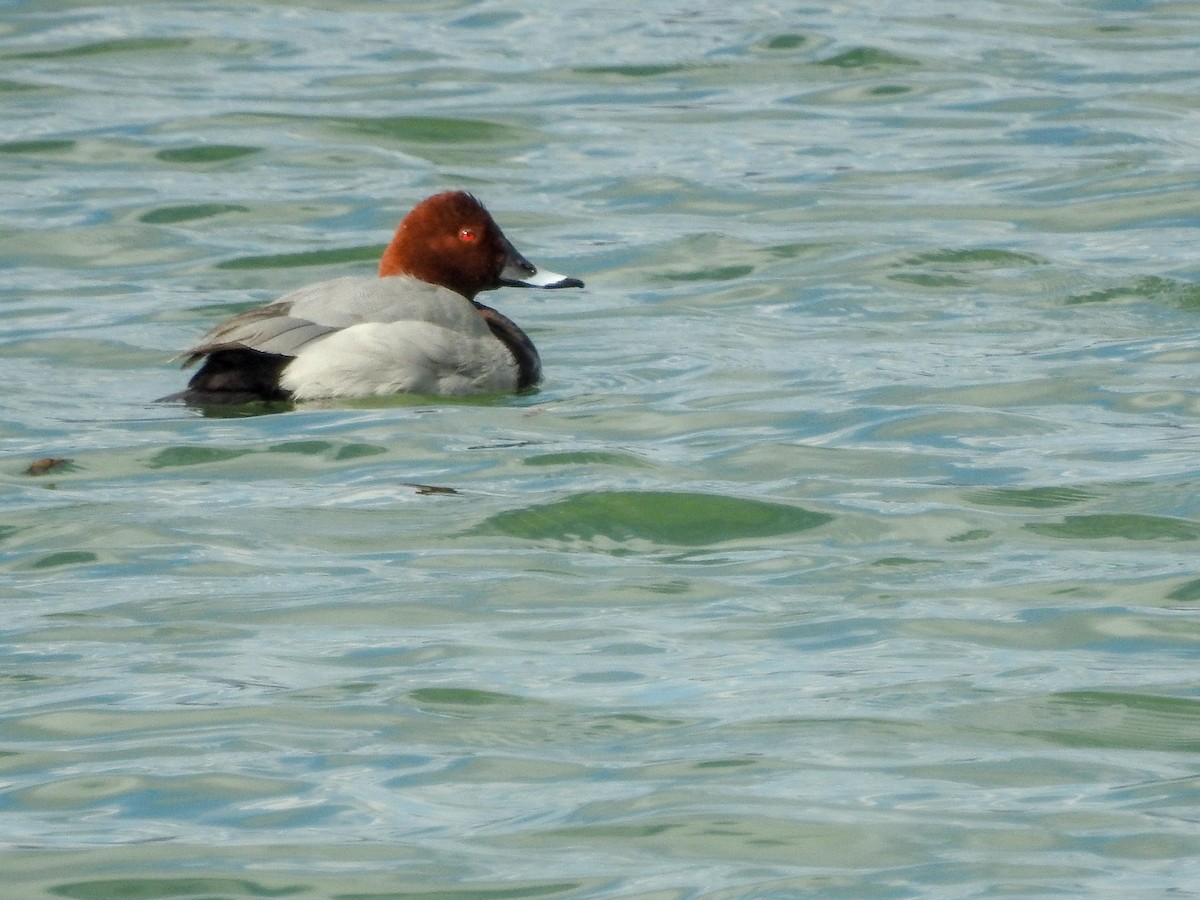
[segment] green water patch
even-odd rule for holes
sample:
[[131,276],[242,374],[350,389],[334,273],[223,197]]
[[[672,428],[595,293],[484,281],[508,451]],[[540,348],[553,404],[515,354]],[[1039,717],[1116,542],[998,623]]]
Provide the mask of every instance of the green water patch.
[[1128,540],[1155,540],[1190,541],[1200,538],[1200,524],[1183,519],[1135,514],[1099,514],[1093,515],[1066,516],[1061,523],[1029,523],[1023,527],[1043,536],[1071,539],[1097,539],[1116,538]]
[[890,280],[914,285],[919,287],[931,289],[946,289],[961,288],[968,285],[967,281],[957,276],[948,274],[918,273],[906,273],[902,274],[895,274],[888,276]]
[[877,567],[905,567],[918,566],[927,564],[929,560],[898,556],[875,559],[870,565]]
[[754,275],[761,267],[771,265],[778,260],[794,260],[816,255],[823,249],[822,245],[801,242],[770,245],[758,245],[714,232],[701,232],[682,236],[657,250],[647,277],[659,283],[692,283],[740,281]]
[[508,900],[560,896],[580,896],[581,884],[574,882],[522,882],[517,887],[510,881],[495,885],[473,883],[471,887],[454,887],[446,890],[415,887],[408,889],[390,888],[382,892],[347,891],[346,875],[319,889],[314,889],[311,877],[302,884],[271,886],[261,881],[215,876],[174,877],[145,875],[114,878],[98,878],[65,882],[48,888],[49,895],[67,900],[259,900],[263,898],[309,898],[326,897],[341,900]]
[[218,145],[200,145],[160,150],[155,153],[155,157],[161,161],[180,164],[200,164],[224,162],[262,152],[262,148],[250,146],[216,144]]
[[403,143],[444,144],[478,143],[482,144],[517,143],[523,138],[522,132],[513,127],[482,120],[439,117],[337,117],[326,120],[333,129],[368,138],[391,140]]
[[517,705],[527,702],[523,698],[505,693],[463,688],[423,688],[409,692],[408,697],[419,705],[450,706],[486,706]]
[[1200,699],[1120,691],[1082,690],[1060,692],[1028,699],[980,703],[968,708],[961,708],[953,714],[960,723],[985,732],[1018,735],[1070,748],[1098,748],[1195,753],[1200,750]]
[[276,453],[295,454],[305,456],[328,456],[336,460],[351,460],[383,454],[387,452],[386,448],[375,445],[360,443],[353,443],[340,446],[332,442],[320,440],[296,440],[273,445],[268,448],[269,452]]
[[782,51],[799,49],[807,44],[809,39],[806,35],[798,33],[789,32],[773,36],[764,41],[762,45],[765,49],[773,51]]
[[898,270],[887,276],[889,280],[929,290],[963,289],[974,283],[973,273],[987,272],[1046,265],[1048,261],[1035,255],[987,247],[970,248],[940,248],[909,256],[894,265]]
[[[158,451],[145,465],[151,469],[174,468],[225,462],[261,452],[256,450],[243,450],[201,446],[172,446]],[[352,443],[339,446],[335,443],[321,440],[294,440],[271,445],[265,452],[310,457],[322,457],[340,461],[350,460],[387,453],[386,448],[362,443]]]
[[1200,599],[1200,579],[1195,579],[1184,584],[1172,591],[1167,596],[1168,600],[1180,602],[1194,602]]
[[597,491],[577,494],[549,504],[507,511],[491,517],[474,529],[474,533],[502,535],[529,540],[607,539],[618,542],[643,540],[661,544],[684,546],[701,546],[746,539],[771,537],[811,530],[832,521],[833,516],[789,505],[709,494],[660,491]]
[[387,449],[381,446],[359,443],[351,443],[340,447],[335,453],[333,458],[338,461],[350,460],[379,455],[386,453]]
[[992,531],[985,529],[972,529],[947,537],[947,543],[958,543],[969,542],[987,539],[992,535]]
[[144,54],[157,52],[178,51],[190,48],[193,42],[185,38],[146,38],[125,38],[104,40],[62,48],[30,51],[11,55],[11,59],[68,59],[101,55],[122,54]]
[[61,884],[50,889],[53,895],[74,900],[164,900],[175,898],[262,898],[291,897],[309,893],[307,886],[290,886],[271,888],[258,881],[220,877],[136,877],[132,878],[98,879]]
[[[889,823],[811,821],[772,815],[770,803],[733,812],[697,813],[647,812],[645,800],[641,809],[617,799],[605,806],[606,820],[589,822],[581,818],[522,835],[520,847],[543,852],[553,848],[585,846],[602,855],[618,856],[635,848],[658,859],[736,860],[745,865],[769,868],[785,866],[843,871],[902,865],[914,858],[916,839],[912,834]],[[741,896],[830,896],[829,891],[815,881],[801,886],[791,883],[782,891],[752,891]],[[679,896],[683,894],[645,893],[641,896]],[[865,892],[850,890],[846,895],[863,896]]]
[[269,452],[295,454],[313,456],[319,456],[332,449],[334,445],[330,442],[318,440],[298,440],[273,445],[268,448]]
[[39,570],[57,568],[68,566],[88,564],[98,561],[97,555],[87,551],[59,551],[40,558],[30,565],[30,569]]
[[1070,296],[1064,301],[1068,305],[1129,301],[1153,301],[1171,304],[1186,309],[1200,309],[1200,285],[1156,276],[1145,276],[1130,284],[1119,285]]
[[464,28],[479,29],[487,31],[500,28],[522,19],[522,14],[514,10],[508,10],[502,11],[495,11],[474,13],[455,20],[455,26]]
[[295,403],[291,401],[273,401],[254,400],[241,404],[221,404],[201,407],[200,411],[204,418],[223,419],[249,418],[258,416],[273,415],[292,411],[295,407]]
[[824,244],[813,242],[791,242],[782,244],[770,245],[760,248],[765,254],[775,259],[792,260],[819,256],[828,246]]
[[246,213],[251,210],[247,207],[236,204],[211,203],[171,206],[163,207],[148,211],[139,216],[139,221],[148,224],[171,224],[206,219],[232,213]]
[[146,463],[147,468],[153,469],[182,467],[227,461],[246,455],[253,451],[197,446],[176,446],[162,449]]
[[1048,261],[1037,255],[1010,251],[1002,249],[982,247],[983,248],[944,248],[920,253],[905,259],[907,265],[940,265],[969,268],[986,268],[991,269],[1046,265]]
[[1200,701],[1190,698],[1103,691],[1077,691],[1058,694],[1049,699],[1045,712],[1055,727],[1043,733],[1044,737],[1072,747],[1116,747],[1164,752],[1175,751],[1200,752]]
[[43,85],[5,79],[0,79],[0,93],[27,93],[48,90],[47,86]]
[[1043,487],[1039,488],[992,488],[973,491],[967,495],[968,501],[981,505],[990,506],[1031,508],[1035,509],[1064,507],[1085,502],[1099,496],[1094,492],[1074,487]]
[[568,451],[543,454],[528,457],[522,461],[524,465],[537,467],[550,466],[595,465],[607,465],[624,467],[645,468],[647,463],[630,454],[607,451]]
[[742,279],[754,273],[753,265],[735,264],[702,268],[686,272],[680,272],[660,277],[660,280],[678,282],[694,282],[727,281]]
[[325,266],[366,261],[377,263],[384,249],[384,245],[370,245],[353,247],[317,250],[283,254],[242,257],[218,262],[214,268],[225,270],[250,270]]
[[888,67],[902,66],[913,67],[922,65],[918,60],[893,53],[883,49],[868,47],[856,47],[819,61],[818,65],[829,66],[850,69]]
[[587,76],[617,76],[623,78],[654,78],[666,75],[675,75],[691,71],[694,67],[684,64],[632,64],[624,65],[578,67],[571,70],[576,74]]
[[76,146],[76,142],[72,140],[62,140],[49,139],[41,140],[15,141],[0,143],[0,153],[16,155],[29,155],[34,156],[52,153],[61,153],[72,149]]

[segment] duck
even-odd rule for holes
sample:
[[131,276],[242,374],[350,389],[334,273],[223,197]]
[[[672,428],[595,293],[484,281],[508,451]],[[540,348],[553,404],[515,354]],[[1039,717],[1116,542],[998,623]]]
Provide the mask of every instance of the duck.
[[258,401],[298,401],[400,394],[455,395],[520,393],[541,381],[541,359],[531,339],[508,317],[475,299],[479,293],[507,286],[542,289],[583,288],[582,280],[539,269],[518,252],[480,201],[467,191],[446,191],[421,200],[402,220],[381,258],[377,277],[347,276],[312,284],[220,322],[195,346],[179,355],[185,368],[201,363],[185,390],[161,399],[197,406],[235,405]]

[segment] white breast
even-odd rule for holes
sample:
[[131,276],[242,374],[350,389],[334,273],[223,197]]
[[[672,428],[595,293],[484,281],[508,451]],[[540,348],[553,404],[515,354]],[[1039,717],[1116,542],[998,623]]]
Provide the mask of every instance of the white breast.
[[464,300],[470,315],[456,327],[424,321],[375,322],[352,325],[307,344],[284,370],[279,383],[299,400],[322,398],[406,393],[451,395],[514,392],[518,384],[518,368],[510,351],[491,332],[481,316]]

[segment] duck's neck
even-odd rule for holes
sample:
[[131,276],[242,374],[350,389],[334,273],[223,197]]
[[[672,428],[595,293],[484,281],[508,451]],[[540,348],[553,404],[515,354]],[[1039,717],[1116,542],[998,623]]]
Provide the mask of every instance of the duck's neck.
[[518,366],[518,390],[524,390],[537,384],[541,379],[541,367],[539,354],[530,338],[511,320],[494,309],[476,301],[471,301],[483,317],[494,336],[510,350]]

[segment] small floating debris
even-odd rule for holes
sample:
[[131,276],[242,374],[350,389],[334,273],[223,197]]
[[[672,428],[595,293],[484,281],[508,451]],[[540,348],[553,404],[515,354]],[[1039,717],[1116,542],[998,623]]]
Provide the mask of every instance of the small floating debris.
[[32,462],[25,470],[25,474],[33,477],[45,475],[53,471],[69,467],[73,459],[65,458],[43,457]]
[[415,488],[417,494],[424,495],[447,494],[456,495],[460,493],[457,489],[448,487],[429,485],[417,483],[403,482],[404,486]]

